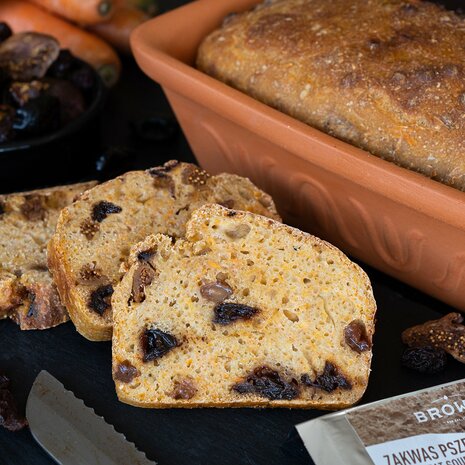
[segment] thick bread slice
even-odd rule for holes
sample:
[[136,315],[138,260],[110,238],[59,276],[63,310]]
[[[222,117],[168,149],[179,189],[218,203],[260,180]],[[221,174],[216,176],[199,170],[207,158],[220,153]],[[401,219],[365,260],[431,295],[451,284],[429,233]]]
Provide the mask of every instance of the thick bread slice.
[[158,408],[173,407],[258,407],[341,408],[356,403],[365,391],[369,376],[376,305],[367,275],[335,247],[313,236],[259,215],[225,209],[217,205],[208,205],[194,212],[187,226],[186,239],[173,243],[169,237],[161,235],[149,236],[131,252],[131,268],[113,294],[114,323],[113,340],[113,375],[119,400],[136,406]]
[[0,318],[10,317],[18,323],[22,329],[43,329],[55,326],[69,319],[66,310],[60,301],[57,291],[47,267],[46,249],[47,244],[55,229],[60,210],[71,202],[84,191],[94,186],[96,182],[90,182],[14,194],[0,195]]
[[123,272],[121,268],[128,256],[130,247],[152,233],[162,233],[181,238],[185,232],[185,224],[192,211],[206,203],[216,202],[239,209],[248,210],[275,218],[279,218],[271,198],[257,188],[247,179],[227,174],[212,177],[194,165],[172,161],[163,166],[143,171],[131,172],[95,187],[78,201],[63,211],[58,222],[56,233],[50,242],[49,251],[49,263],[60,294],[78,331],[88,339],[97,341],[110,339],[112,331],[111,295]]

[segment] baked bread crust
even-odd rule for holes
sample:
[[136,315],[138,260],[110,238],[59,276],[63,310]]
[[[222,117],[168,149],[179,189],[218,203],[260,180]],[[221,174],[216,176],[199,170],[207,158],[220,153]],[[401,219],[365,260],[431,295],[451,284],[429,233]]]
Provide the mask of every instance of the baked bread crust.
[[399,165],[416,171],[460,190],[465,190],[465,85],[465,55],[461,52],[465,41],[465,19],[430,2],[414,0],[336,0],[332,1],[308,0],[274,0],[263,3],[250,12],[227,17],[222,27],[210,34],[203,42],[198,51],[197,66],[206,73],[312,126]]
[[[366,388],[369,375],[376,306],[368,276],[335,247],[311,235],[259,215],[226,209],[217,205],[207,205],[194,212],[187,226],[186,238],[173,241],[165,235],[151,235],[133,248],[129,261],[130,269],[116,288],[112,298],[114,312],[113,351],[113,376],[119,400],[136,406],[149,408],[192,407],[288,407],[333,409],[346,407],[358,401]],[[156,331],[163,331],[164,342],[152,338]],[[358,339],[354,331],[361,328]],[[353,331],[346,336],[349,326]],[[326,372],[326,378],[317,378]]]
[[114,287],[120,280],[124,272],[124,264],[128,256],[130,247],[150,234],[160,232],[176,237],[183,237],[185,230],[185,223],[194,209],[206,203],[215,202],[251,211],[279,219],[272,199],[253,185],[248,179],[228,174],[212,176],[194,165],[171,161],[162,166],[143,171],[129,172],[117,178],[101,184],[90,190],[78,201],[62,211],[53,237],[48,247],[48,262],[60,294],[78,331],[89,340],[99,341],[111,339],[112,329],[111,295]]
[[60,210],[71,203],[84,191],[94,186],[95,182],[78,184],[4,195],[0,195],[0,318],[9,317],[17,323],[22,330],[51,328],[70,319],[61,302],[47,266],[46,250],[47,244],[55,229]]

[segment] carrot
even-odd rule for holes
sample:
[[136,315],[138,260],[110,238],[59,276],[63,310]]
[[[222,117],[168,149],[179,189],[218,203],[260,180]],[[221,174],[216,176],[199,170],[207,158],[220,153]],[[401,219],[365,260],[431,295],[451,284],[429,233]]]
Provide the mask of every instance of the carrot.
[[46,12],[38,7],[23,0],[0,0],[0,19],[9,24],[14,32],[33,31],[52,35],[59,41],[62,48],[70,49],[73,54],[94,67],[107,85],[111,86],[118,80],[121,68],[121,62],[112,47],[98,37]]
[[158,0],[114,0],[115,6],[122,6],[134,8],[138,9],[144,12],[151,17],[155,16],[157,14],[159,9]]
[[130,53],[129,37],[133,30],[142,23],[151,18],[139,9],[122,6],[117,6],[112,17],[109,21],[91,27],[89,30],[103,38],[123,53]]
[[55,14],[77,23],[88,24],[95,24],[109,19],[113,10],[113,0],[29,0],[31,1]]

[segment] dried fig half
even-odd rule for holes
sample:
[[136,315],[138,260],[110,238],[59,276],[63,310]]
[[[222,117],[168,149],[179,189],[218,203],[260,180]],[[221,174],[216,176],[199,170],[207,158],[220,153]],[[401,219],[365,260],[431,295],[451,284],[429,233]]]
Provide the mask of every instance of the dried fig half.
[[22,81],[28,81],[44,77],[51,64],[55,61],[59,54],[60,46],[57,40],[51,36],[34,32],[24,32],[13,35],[0,44],[0,67],[5,68],[12,79]]
[[421,347],[430,346],[436,349],[443,349],[460,362],[465,363],[465,325],[463,325],[463,316],[455,312],[453,312],[437,320],[428,321],[423,324],[414,326],[403,331],[402,336],[402,341],[410,347]]

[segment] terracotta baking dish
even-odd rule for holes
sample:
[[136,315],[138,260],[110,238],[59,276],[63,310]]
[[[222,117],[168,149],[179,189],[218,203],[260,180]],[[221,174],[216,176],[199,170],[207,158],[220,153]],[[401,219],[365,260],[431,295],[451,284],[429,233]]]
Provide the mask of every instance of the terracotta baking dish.
[[193,67],[198,45],[209,32],[220,25],[226,14],[250,8],[257,0],[199,0],[148,22],[137,29],[132,37],[133,50],[141,69],[162,86],[200,164],[213,173],[225,171],[247,176],[273,196],[285,221],[332,242],[349,254],[411,285],[460,309],[465,309],[465,193],[459,191],[380,159],[291,118],[204,74]]

